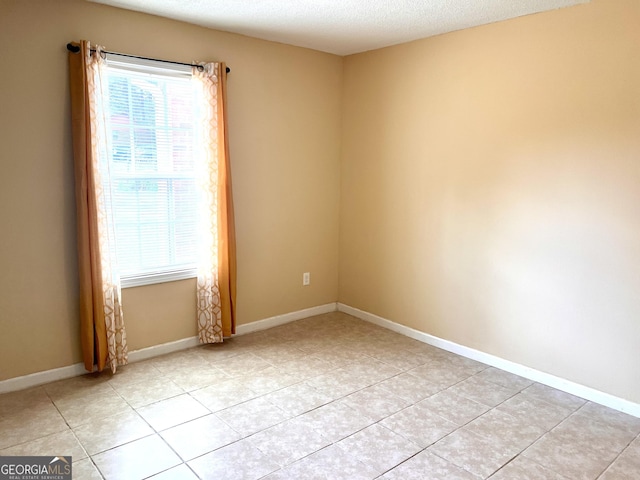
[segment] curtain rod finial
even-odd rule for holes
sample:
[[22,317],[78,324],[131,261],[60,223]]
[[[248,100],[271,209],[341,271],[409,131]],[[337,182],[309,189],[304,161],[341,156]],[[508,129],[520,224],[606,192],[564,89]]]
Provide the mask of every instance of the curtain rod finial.
[[73,53],[78,53],[80,50],[80,46],[76,45],[74,45],[71,43],[67,43],[66,47],[68,51],[69,51]]

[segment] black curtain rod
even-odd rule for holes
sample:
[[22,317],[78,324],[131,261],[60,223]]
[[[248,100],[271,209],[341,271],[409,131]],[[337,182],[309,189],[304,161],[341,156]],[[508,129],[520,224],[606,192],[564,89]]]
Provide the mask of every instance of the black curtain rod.
[[[103,50],[104,53],[138,59],[155,61],[173,64],[189,66],[202,68],[202,66],[190,63],[179,62],[166,60],[158,59],[151,58],[128,54],[119,53],[115,52],[111,52]],[[74,45],[71,43],[67,43],[67,50],[73,53],[77,53],[81,50],[79,45]],[[226,69],[226,73],[230,73],[230,69],[227,65]],[[92,53],[96,51],[95,49],[91,49]]]

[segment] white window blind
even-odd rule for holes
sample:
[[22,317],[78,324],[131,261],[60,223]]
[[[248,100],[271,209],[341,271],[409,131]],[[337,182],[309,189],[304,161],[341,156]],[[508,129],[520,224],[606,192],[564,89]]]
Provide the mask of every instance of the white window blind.
[[114,216],[116,253],[123,287],[152,283],[196,276],[197,189],[195,176],[196,106],[189,71],[170,69],[151,62],[130,63],[109,58],[107,71],[108,99],[106,103],[109,143],[109,171],[112,211]]

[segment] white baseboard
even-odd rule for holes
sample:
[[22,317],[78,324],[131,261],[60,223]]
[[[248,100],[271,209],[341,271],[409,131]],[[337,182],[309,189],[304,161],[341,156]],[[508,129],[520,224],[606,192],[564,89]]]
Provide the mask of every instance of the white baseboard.
[[194,336],[167,343],[156,345],[133,351],[128,353],[128,357],[129,363],[132,363],[163,355],[174,352],[183,350],[197,346],[200,344],[197,336]]
[[[78,363],[72,365],[35,373],[0,381],[0,394],[32,387],[77,376],[83,375],[87,373],[83,363]],[[190,337],[184,339],[153,346],[129,352],[128,357],[130,363],[139,361],[173,352],[182,350],[196,346],[199,344],[197,337]]]
[[[77,364],[35,373],[0,381],[0,394],[32,387],[64,379],[82,375],[87,373],[82,362]],[[324,305],[318,306],[268,318],[247,324],[237,326],[236,336],[262,330],[319,314],[332,312],[337,310],[337,303],[331,303]],[[144,360],[158,356],[194,347],[199,345],[198,337],[194,336],[129,352],[128,357],[130,363]]]
[[[414,339],[529,379],[614,409],[640,418],[640,404],[635,403],[595,389],[483,352],[413,329],[368,312],[340,303],[327,304],[272,317],[247,324],[236,326],[237,336],[274,327],[312,316],[332,312],[337,310],[388,329]],[[71,365],[0,381],[0,394],[32,387],[80,375],[87,373],[83,363]],[[200,344],[197,337],[187,338],[129,352],[129,362],[135,362],[194,347]]]
[[32,387],[59,380],[81,375],[87,373],[82,362],[77,364],[35,373],[0,381],[0,394]]
[[236,335],[241,335],[270,328],[292,322],[298,320],[317,315],[333,312],[337,310],[337,302],[327,304],[284,314],[253,322],[246,324],[236,326]]
[[640,404],[576,383],[514,362],[449,341],[434,336],[397,323],[376,315],[338,302],[338,310],[353,316],[388,329],[414,339],[442,349],[480,362],[526,378],[579,397],[640,418]]

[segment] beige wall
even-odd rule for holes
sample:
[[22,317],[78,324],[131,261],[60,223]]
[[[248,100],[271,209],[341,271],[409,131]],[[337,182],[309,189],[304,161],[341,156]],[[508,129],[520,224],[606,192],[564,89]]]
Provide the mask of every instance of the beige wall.
[[[87,38],[112,50],[179,61],[225,60],[233,70],[229,78],[229,121],[238,244],[238,324],[243,324],[275,315],[336,301],[337,296],[340,120],[341,114],[342,58],[331,55],[206,29],[178,22],[75,0],[1,0],[0,7],[0,226],[0,380],[80,362],[72,158],[71,154],[66,42]],[[131,350],[195,335],[195,284],[193,280],[124,290],[123,300]],[[312,286],[302,288],[301,278],[304,271],[312,272]]]
[[[333,301],[343,302],[423,331],[640,403],[640,223],[640,29],[640,3],[635,0],[595,0],[586,4],[343,58],[207,29],[76,0],[0,1],[0,313],[0,380],[79,362],[74,204],[65,43],[86,37],[113,50],[176,60],[225,60],[230,64],[229,113],[239,261],[238,310],[240,324]],[[123,292],[130,347],[137,349],[194,335],[194,281],[186,281],[128,289]],[[301,272],[312,271],[312,287],[301,287]]]
[[339,300],[419,330],[640,403],[640,93],[640,3],[636,0],[595,0],[588,4],[486,26],[349,57],[345,61],[344,81]]

